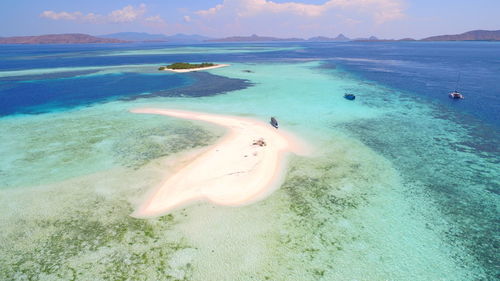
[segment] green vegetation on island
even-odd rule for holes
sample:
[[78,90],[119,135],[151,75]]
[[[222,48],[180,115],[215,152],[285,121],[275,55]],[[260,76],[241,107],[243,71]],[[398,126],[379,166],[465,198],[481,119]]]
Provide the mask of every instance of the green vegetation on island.
[[179,62],[164,66],[159,67],[159,70],[174,69],[174,70],[181,69],[186,69],[203,68],[207,67],[216,66],[216,64],[212,63],[206,63],[206,62],[199,64],[194,64],[188,63]]

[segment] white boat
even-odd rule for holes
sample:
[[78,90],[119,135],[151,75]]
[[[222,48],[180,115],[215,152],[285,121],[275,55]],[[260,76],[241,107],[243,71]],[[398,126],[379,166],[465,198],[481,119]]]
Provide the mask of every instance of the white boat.
[[464,99],[464,96],[459,92],[455,90],[455,91],[452,92],[448,94],[450,98],[455,99]]
[[459,72],[458,78],[456,84],[455,90],[454,91],[449,93],[448,96],[452,99],[464,99],[464,96],[459,92],[458,91],[458,87],[460,79],[460,74]]

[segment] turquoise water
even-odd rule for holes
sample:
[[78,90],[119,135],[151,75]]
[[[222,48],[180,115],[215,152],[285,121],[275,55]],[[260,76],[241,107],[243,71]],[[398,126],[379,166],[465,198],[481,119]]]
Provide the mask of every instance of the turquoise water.
[[[486,124],[479,119],[444,105],[413,96],[410,91],[365,78],[348,64],[331,66],[331,59],[310,58],[301,60],[292,58],[311,51],[306,47],[268,46],[253,53],[251,46],[231,46],[235,55],[216,62],[231,63],[230,67],[211,70],[186,85],[170,83],[179,92],[166,96],[159,95],[157,89],[141,89],[128,92],[117,99],[96,99],[90,94],[88,104],[47,107],[44,114],[10,114],[0,119],[0,177],[0,253],[0,279],[11,280],[494,280],[498,275],[498,229],[498,136],[494,123]],[[183,109],[251,117],[267,121],[270,115],[277,117],[282,127],[300,136],[316,149],[310,157],[292,156],[284,185],[268,198],[252,205],[235,208],[215,206],[207,203],[196,204],[156,219],[140,220],[128,216],[148,191],[175,170],[178,160],[217,140],[224,133],[220,128],[166,117],[132,114],[128,110],[144,106]],[[17,69],[0,75],[6,89],[24,76],[35,82],[73,78],[71,71],[96,71],[77,75],[105,77],[129,71],[141,76],[155,71],[157,65],[145,62],[125,71],[120,65],[67,66],[63,69]],[[156,58],[160,63],[181,59],[187,53],[199,56],[222,53],[218,47],[207,46],[202,49],[127,50],[135,61],[137,56],[168,53],[169,57]],[[208,85],[210,81],[219,81],[209,95],[181,95],[182,89],[203,93],[196,85]],[[345,90],[358,93],[355,103],[342,98]],[[107,53],[128,57],[123,50],[99,50],[96,55]],[[123,89],[110,89],[112,98]],[[233,83],[244,83],[236,90]]]

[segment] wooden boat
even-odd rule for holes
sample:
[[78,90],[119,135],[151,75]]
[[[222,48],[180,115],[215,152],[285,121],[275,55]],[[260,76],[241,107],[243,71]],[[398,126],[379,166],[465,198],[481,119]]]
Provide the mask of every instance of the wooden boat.
[[278,129],[278,123],[275,117],[271,117],[270,124],[277,129]]

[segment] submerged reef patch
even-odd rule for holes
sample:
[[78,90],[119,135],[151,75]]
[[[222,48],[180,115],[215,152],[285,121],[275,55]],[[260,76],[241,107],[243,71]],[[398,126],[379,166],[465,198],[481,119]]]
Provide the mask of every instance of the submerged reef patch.
[[[0,234],[0,280],[186,280],[191,272],[190,261],[195,250],[173,231],[169,232],[179,219],[171,215],[149,220],[141,220],[130,217],[132,207],[126,198],[142,190],[141,182],[134,178],[142,175],[123,170],[117,172],[76,179],[49,186],[40,186],[27,190],[0,190],[0,207],[3,218],[0,222],[2,230]],[[45,202],[52,202],[48,206]]]
[[4,156],[0,160],[0,172],[2,176],[0,188],[41,184],[62,180],[120,166],[137,168],[147,163],[151,160],[170,155],[180,151],[207,145],[214,141],[219,135],[200,126],[186,121],[181,121],[162,117],[131,114],[126,108],[118,109],[96,108],[72,112],[71,114],[59,113],[3,119],[0,124],[4,133],[0,135],[1,146],[0,153]]
[[470,276],[449,259],[454,253],[427,227],[424,220],[406,205],[404,194],[399,190],[400,182],[399,175],[389,162],[355,140],[339,136],[332,136],[331,141],[322,146],[322,155],[311,158],[294,157],[283,186],[265,201],[249,207],[248,212],[264,210],[273,229],[265,235],[269,250],[269,265],[259,269],[259,275],[244,276],[243,280],[251,280],[257,276],[263,280],[279,280],[281,276],[287,276],[287,280],[411,280],[420,278],[424,280],[438,280],[445,277],[454,280],[467,280]]
[[161,90],[148,94],[141,95],[123,98],[125,100],[132,100],[142,98],[167,97],[198,97],[211,96],[244,89],[253,85],[249,80],[236,78],[230,78],[205,72],[190,72],[178,75],[185,75],[194,81],[194,82],[189,85],[165,90]]
[[452,113],[420,106],[413,100],[411,108],[403,98],[395,102],[394,111],[382,117],[369,120],[359,120],[335,126],[359,139],[392,162],[402,177],[404,192],[416,198],[415,202],[432,202],[436,209],[434,213],[416,206],[420,213],[426,214],[429,227],[439,232],[446,242],[458,249],[463,249],[462,255],[453,256],[459,264],[477,274],[474,279],[488,279],[498,275],[500,260],[498,254],[500,243],[498,237],[498,225],[491,222],[499,220],[497,195],[500,191],[500,185],[497,178],[500,173],[498,162],[499,157],[498,146],[500,139],[480,124],[459,125],[454,123],[451,127]]
[[0,172],[2,178],[0,192],[0,229],[0,280],[189,280],[192,270],[191,263],[196,251],[173,226],[185,218],[179,212],[154,219],[142,220],[129,217],[134,209],[133,205],[151,188],[157,185],[164,177],[163,158],[172,154],[212,143],[223,132],[215,128],[195,125],[190,122],[157,116],[133,114],[128,111],[130,105],[119,103],[110,103],[104,105],[75,111],[70,114],[56,113],[34,116],[13,117],[0,120],[2,126],[8,133],[0,135],[0,140],[5,144],[1,147]]
[[152,160],[179,152],[184,151],[198,147],[209,145],[215,141],[216,135],[198,126],[193,125],[187,121],[177,121],[171,124],[148,129],[139,129],[136,131],[130,131],[126,132],[117,140],[112,149],[120,164],[127,167],[138,168]]

